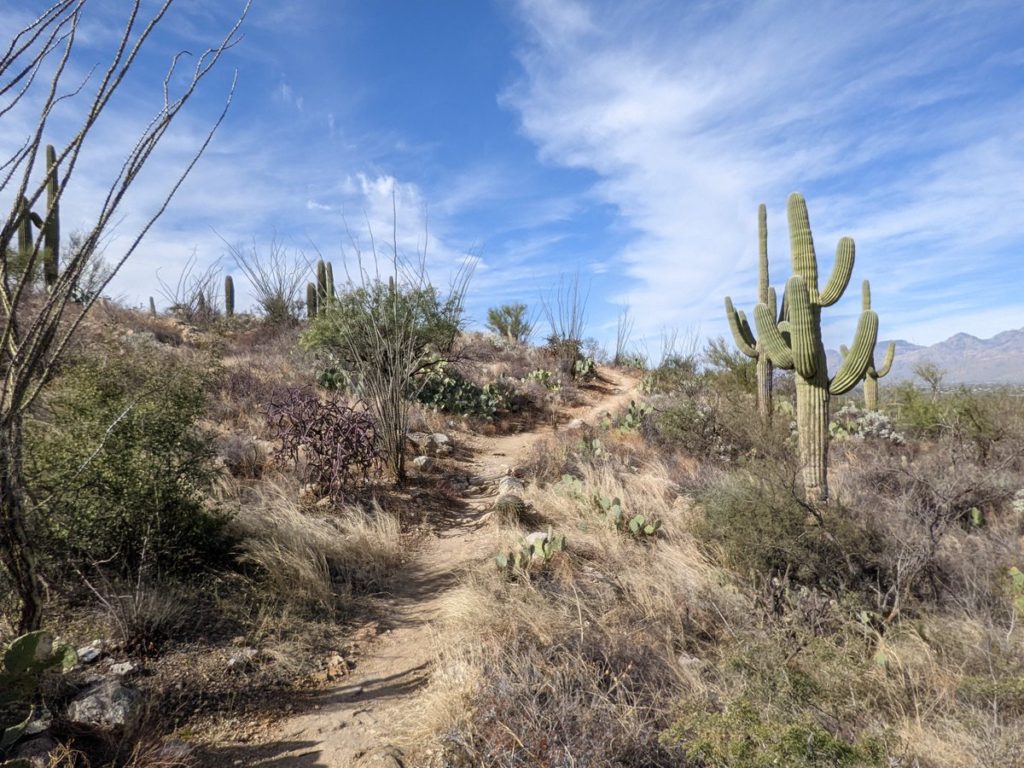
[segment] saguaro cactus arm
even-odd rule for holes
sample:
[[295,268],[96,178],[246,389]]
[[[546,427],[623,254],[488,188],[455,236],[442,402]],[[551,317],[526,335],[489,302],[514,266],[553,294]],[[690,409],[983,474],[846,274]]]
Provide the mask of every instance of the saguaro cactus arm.
[[881,367],[876,368],[876,376],[879,378],[885,377],[890,371],[894,360],[895,344],[894,342],[889,342],[883,363]]
[[806,379],[813,378],[818,369],[818,348],[820,344],[820,335],[819,321],[811,305],[808,289],[804,279],[799,275],[795,275],[787,282],[786,293],[787,301],[790,307],[790,325],[791,347],[793,355],[794,369],[800,376]]
[[831,306],[842,296],[851,279],[855,258],[855,243],[850,237],[842,237],[837,246],[836,257],[830,277],[825,288],[820,295],[819,306]]
[[754,308],[755,321],[761,343],[774,365],[783,369],[792,369],[794,365],[793,355],[775,320],[774,314],[766,304],[759,304]]
[[730,297],[726,296],[725,301],[726,313],[736,346],[747,356],[753,358],[757,357],[756,343],[744,312],[735,310]]
[[870,362],[877,339],[878,325],[878,317],[875,312],[869,310],[862,312],[853,343],[840,368],[829,384],[829,393],[833,395],[842,395],[851,390],[864,377]]

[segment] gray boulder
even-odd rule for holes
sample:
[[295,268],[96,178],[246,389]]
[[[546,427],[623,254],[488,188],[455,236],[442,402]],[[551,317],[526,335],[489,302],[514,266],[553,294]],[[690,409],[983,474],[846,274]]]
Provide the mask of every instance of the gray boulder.
[[142,717],[144,706],[143,696],[139,691],[113,679],[108,679],[92,686],[76,696],[68,705],[67,718],[72,724],[89,728],[107,731],[117,731],[123,734],[131,733],[138,725]]

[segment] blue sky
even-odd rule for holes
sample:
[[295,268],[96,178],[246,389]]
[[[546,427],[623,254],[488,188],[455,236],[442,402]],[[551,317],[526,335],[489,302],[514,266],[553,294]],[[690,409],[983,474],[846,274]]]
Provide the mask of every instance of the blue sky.
[[[829,270],[837,238],[848,233],[858,243],[853,289],[825,314],[829,347],[850,340],[859,310],[859,280],[870,278],[883,336],[931,344],[962,330],[983,337],[1024,325],[1024,12],[1019,2],[614,2],[447,0],[254,0],[242,43],[230,52],[141,178],[108,248],[115,255],[220,109],[232,72],[239,71],[235,101],[213,144],[151,235],[118,277],[112,290],[139,304],[157,291],[157,274],[173,282],[191,252],[203,263],[225,256],[223,241],[268,243],[272,236],[313,259],[313,245],[338,265],[351,236],[388,236],[395,194],[400,247],[410,254],[425,246],[434,281],[442,283],[465,253],[478,260],[469,296],[470,317],[480,323],[488,306],[517,299],[533,305],[565,275],[578,271],[590,286],[590,334],[608,342],[622,306],[631,307],[637,344],[655,354],[665,327],[703,336],[727,333],[722,307],[725,293],[749,310],[756,290],[756,205],[767,203],[772,283],[782,285],[790,272],[785,197],[794,189],[806,194],[822,269]],[[178,0],[120,100],[111,104],[65,202],[65,232],[87,223],[97,194],[127,141],[155,110],[166,63],[176,49],[200,50],[230,25],[234,1]],[[110,46],[124,2],[91,0],[76,65],[82,72]],[[0,118],[0,150],[23,140],[28,114]],[[3,29],[12,29],[43,3],[21,2],[0,7]],[[73,102],[52,126],[57,133],[73,125]]]

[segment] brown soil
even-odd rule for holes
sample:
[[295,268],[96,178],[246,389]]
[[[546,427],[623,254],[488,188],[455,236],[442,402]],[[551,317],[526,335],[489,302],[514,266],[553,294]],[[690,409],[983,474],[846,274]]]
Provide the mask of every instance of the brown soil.
[[[495,526],[483,524],[496,493],[497,480],[521,467],[536,444],[558,428],[543,424],[521,433],[498,436],[471,435],[463,441],[467,457],[462,470],[473,478],[468,489],[460,493],[460,503],[411,555],[409,565],[397,582],[385,610],[390,628],[365,649],[354,671],[336,685],[316,694],[305,713],[278,721],[256,744],[222,743],[210,749],[208,765],[273,766],[277,768],[342,768],[361,765],[394,766],[415,764],[384,756],[391,750],[389,734],[418,689],[428,683],[432,660],[432,622],[438,617],[445,593],[459,583],[462,574],[490,557],[499,548]],[[603,369],[596,384],[583,389],[585,404],[559,414],[561,427],[575,418],[592,425],[606,413],[618,411],[636,397],[636,381],[621,372]]]

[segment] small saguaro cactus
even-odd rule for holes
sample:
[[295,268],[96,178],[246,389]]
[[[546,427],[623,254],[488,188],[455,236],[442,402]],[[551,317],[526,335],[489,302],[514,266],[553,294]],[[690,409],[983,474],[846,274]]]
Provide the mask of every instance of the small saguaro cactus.
[[307,284],[306,296],[307,318],[311,320],[315,318],[318,312],[317,289],[315,284],[309,281]]
[[333,267],[331,262],[326,262],[325,272],[326,274],[326,292],[328,300],[333,300],[335,297],[335,286],[333,272]]
[[235,305],[235,295],[234,291],[233,280],[231,276],[227,275],[224,279],[225,305],[225,313],[226,317],[233,317]]
[[829,397],[849,392],[865,375],[877,339],[878,317],[870,308],[862,311],[851,350],[833,377],[828,376],[826,355],[821,333],[821,308],[835,304],[844,293],[852,274],[855,251],[854,241],[848,237],[841,238],[838,244],[835,265],[823,291],[818,289],[818,269],[806,204],[801,194],[792,193],[787,204],[793,274],[787,283],[783,300],[782,319],[777,322],[775,313],[767,303],[759,303],[755,309],[755,318],[758,334],[773,363],[780,368],[794,370],[796,382],[798,441],[804,488],[809,501],[825,501],[828,497],[827,471],[829,414]]
[[[758,411],[763,420],[769,420],[772,412],[772,387],[773,365],[762,343],[756,341],[744,311],[734,309],[731,297],[726,296],[725,301],[726,313],[735,342],[740,351],[756,361],[757,395]],[[758,302],[767,305],[774,316],[776,312],[776,292],[769,284],[767,244],[767,220],[765,204],[760,204],[758,212],[759,261]]]
[[151,316],[157,316],[157,310],[154,299],[151,295],[149,298],[149,311]]

